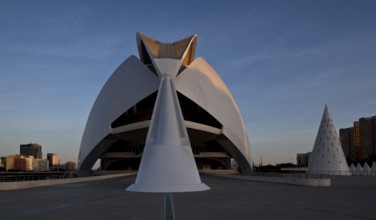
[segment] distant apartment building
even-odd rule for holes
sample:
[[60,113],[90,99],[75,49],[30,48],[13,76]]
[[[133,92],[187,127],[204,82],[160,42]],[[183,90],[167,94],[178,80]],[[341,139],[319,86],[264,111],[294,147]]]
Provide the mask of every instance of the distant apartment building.
[[14,165],[15,155],[10,155],[6,157],[5,164],[5,170],[7,171],[14,170]]
[[54,166],[56,166],[60,164],[60,159],[56,154],[52,153],[48,153],[47,155],[47,159],[49,162],[49,164],[50,168]]
[[25,156],[33,156],[33,157],[38,159],[42,159],[42,146],[38,144],[34,144],[31,143],[27,144],[21,144],[20,147],[20,155]]
[[24,169],[22,170],[27,171],[32,171],[34,170],[33,161],[34,163],[34,158],[33,156],[30,156],[22,158],[25,162],[24,163]]
[[375,155],[375,139],[374,132],[376,128],[376,115],[375,117],[365,118],[360,118],[359,120],[360,134],[360,146],[361,144],[360,152],[361,158],[368,158],[371,156]]
[[311,152],[307,152],[309,153],[303,153],[297,154],[296,159],[297,157],[297,165],[300,166],[308,166],[308,164],[311,154]]
[[20,155],[10,155],[6,157],[5,161],[5,170],[8,171],[37,171],[35,172],[43,171],[47,171],[49,170],[48,161],[46,160],[35,158],[32,156],[27,156],[27,157]]
[[26,169],[26,164],[25,157],[24,157],[20,155],[10,155],[6,157],[6,168],[5,166],[6,171],[25,171]]
[[354,124],[354,145],[353,147],[355,156],[355,160],[358,161],[362,159],[361,156],[361,152],[360,135],[360,128],[359,121],[355,121]]
[[49,161],[45,159],[34,159],[33,162],[33,171],[37,172],[48,171],[49,171]]
[[5,169],[6,157],[1,157],[0,160],[0,167],[1,169]]
[[343,149],[344,154],[348,162],[349,161],[355,161],[354,139],[354,127],[350,127],[348,128],[344,128],[339,130],[339,134],[341,145]]
[[353,123],[353,127],[340,129],[340,139],[341,143],[346,159],[350,162],[354,162],[372,160],[376,159],[376,115],[374,116],[365,118],[361,118]]

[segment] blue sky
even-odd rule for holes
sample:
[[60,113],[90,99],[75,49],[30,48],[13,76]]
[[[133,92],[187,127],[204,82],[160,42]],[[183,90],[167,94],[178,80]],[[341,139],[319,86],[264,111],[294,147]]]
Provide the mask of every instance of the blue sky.
[[77,1],[1,0],[0,5],[0,156],[19,153],[19,145],[30,142],[42,144],[44,157],[49,151],[58,154],[63,162],[77,160],[80,143],[87,117],[98,93],[108,78],[121,62],[131,55],[138,55],[135,37],[136,32],[141,32],[163,42],[173,42],[193,34],[199,35],[196,55],[205,58],[225,81],[238,104],[244,118],[252,147],[253,159],[257,164],[262,156],[264,164],[295,161],[296,153],[311,152],[325,104],[328,105],[337,129],[351,126],[360,117],[376,115],[376,1],[344,1],[326,0],[304,1],[171,1]]

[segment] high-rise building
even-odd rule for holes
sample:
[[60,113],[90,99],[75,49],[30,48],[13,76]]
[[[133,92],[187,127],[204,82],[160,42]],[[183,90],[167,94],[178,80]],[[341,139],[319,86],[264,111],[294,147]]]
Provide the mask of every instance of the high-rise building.
[[20,147],[20,155],[25,156],[33,156],[33,157],[38,159],[42,159],[42,146],[38,144],[34,144],[31,143],[27,144],[21,144]]
[[370,118],[359,118],[360,136],[361,154],[361,158],[363,159],[367,159],[375,154],[374,138],[373,133],[374,135],[373,127],[374,127],[373,123],[374,121],[371,116]]
[[357,161],[361,160],[361,153],[360,136],[360,130],[359,121],[356,121],[353,123],[354,127],[354,150],[355,160]]
[[352,127],[348,128],[344,128],[339,130],[340,139],[341,145],[347,161],[350,162],[354,161],[355,159],[354,143],[354,128]]
[[355,163],[361,161],[371,160],[376,158],[376,116],[371,116],[373,117],[361,118],[353,123],[354,126],[349,128],[340,129],[340,138],[342,147],[348,161]]

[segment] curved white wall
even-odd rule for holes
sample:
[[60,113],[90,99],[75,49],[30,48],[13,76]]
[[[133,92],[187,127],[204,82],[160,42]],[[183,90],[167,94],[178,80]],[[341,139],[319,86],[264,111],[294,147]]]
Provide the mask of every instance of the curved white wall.
[[240,112],[236,103],[230,92],[224,82],[216,72],[203,58],[199,57],[192,62],[184,71],[177,76],[176,81],[176,90],[181,93],[199,105],[220,122],[223,126],[222,133],[234,144],[247,160],[249,164],[252,164],[251,154],[251,150],[246,131]]
[[90,113],[81,142],[78,164],[78,168],[79,172],[82,164],[89,154],[106,136],[110,134],[110,124],[131,107],[143,99],[157,90],[159,85],[159,78],[153,73],[142,63],[135,56],[131,56],[121,64],[108,80],[102,89],[95,102]]

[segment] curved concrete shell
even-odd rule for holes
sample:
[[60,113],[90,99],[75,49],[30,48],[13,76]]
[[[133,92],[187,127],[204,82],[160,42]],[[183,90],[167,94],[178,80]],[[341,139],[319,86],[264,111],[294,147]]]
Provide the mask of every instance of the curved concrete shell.
[[[126,169],[139,170],[136,183],[128,189],[135,191],[153,191],[157,192],[190,191],[204,190],[209,188],[200,182],[197,169],[230,169],[231,158],[235,159],[243,174],[252,174],[251,150],[245,127],[239,110],[230,92],[223,81],[211,66],[202,58],[193,59],[197,42],[197,36],[193,35],[180,41],[168,44],[159,42],[141,34],[137,34],[137,43],[140,56],[140,60],[133,56],[124,61],[108,80],[102,89],[96,100],[90,113],[82,139],[79,156],[78,167],[79,176],[88,174],[97,159],[101,159],[101,169]],[[180,186],[186,184],[186,188]]]
[[78,161],[78,170],[80,175],[88,174],[94,164],[118,138],[111,134],[111,124],[121,115],[137,103],[149,95],[158,90],[159,82],[158,77],[154,74],[142,63],[135,56],[131,56],[120,65],[111,76],[106,83],[99,94],[93,106],[89,116],[87,122],[81,142]]
[[235,101],[226,85],[216,72],[203,58],[199,57],[190,64],[176,79],[176,90],[190,99],[212,115],[217,120],[222,124],[221,132],[226,138],[222,140],[216,140],[233,155],[237,162],[242,168],[244,173],[250,174],[252,171],[249,165],[252,163],[249,140],[246,131],[240,112]]

